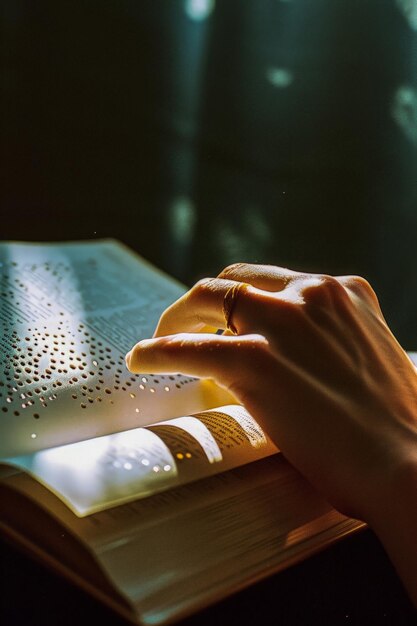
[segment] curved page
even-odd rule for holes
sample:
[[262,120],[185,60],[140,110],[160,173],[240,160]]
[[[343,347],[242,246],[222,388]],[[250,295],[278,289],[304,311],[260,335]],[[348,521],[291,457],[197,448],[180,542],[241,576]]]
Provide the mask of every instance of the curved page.
[[231,405],[189,416],[176,418],[147,427],[134,429],[9,459],[9,463],[28,472],[62,499],[76,515],[83,516],[133,500],[219,473],[275,453],[277,449],[255,421],[243,407]]

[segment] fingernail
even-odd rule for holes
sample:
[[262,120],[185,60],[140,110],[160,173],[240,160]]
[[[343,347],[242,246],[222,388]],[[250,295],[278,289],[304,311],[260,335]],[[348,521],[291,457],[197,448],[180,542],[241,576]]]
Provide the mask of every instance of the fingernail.
[[125,363],[128,368],[129,368],[129,367],[131,356],[132,351],[130,351],[126,354],[125,359]]

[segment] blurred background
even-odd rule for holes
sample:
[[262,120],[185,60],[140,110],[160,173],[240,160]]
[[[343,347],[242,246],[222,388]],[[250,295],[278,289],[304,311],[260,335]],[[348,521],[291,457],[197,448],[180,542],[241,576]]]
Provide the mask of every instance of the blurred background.
[[406,349],[417,349],[417,0],[111,0],[60,1],[1,0],[1,172],[0,239],[57,240],[116,237],[188,285],[204,275],[215,275],[226,265],[234,261],[266,262],[300,269],[338,274],[362,274],[374,284],[391,327]]

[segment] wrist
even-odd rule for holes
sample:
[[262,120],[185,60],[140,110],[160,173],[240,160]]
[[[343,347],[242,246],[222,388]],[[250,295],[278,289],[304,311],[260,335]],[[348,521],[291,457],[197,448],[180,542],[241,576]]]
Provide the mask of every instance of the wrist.
[[387,478],[387,483],[382,491],[384,495],[382,501],[378,506],[370,507],[367,522],[380,540],[417,608],[417,543],[415,539],[415,530],[417,526],[417,451],[405,458],[392,470]]
[[396,523],[399,512],[407,508],[410,503],[417,502],[417,447],[414,454],[405,455],[399,461],[393,462],[389,468],[381,475],[375,499],[369,503],[366,512],[366,522],[377,532],[383,532],[384,528]]

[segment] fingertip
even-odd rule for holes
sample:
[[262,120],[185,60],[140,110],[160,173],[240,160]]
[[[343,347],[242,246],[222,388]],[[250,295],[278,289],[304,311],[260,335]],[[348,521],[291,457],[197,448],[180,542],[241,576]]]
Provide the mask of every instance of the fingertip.
[[133,373],[139,373],[144,366],[143,359],[144,355],[143,350],[148,346],[152,347],[159,344],[152,338],[150,339],[143,339],[136,344],[126,355],[125,359],[127,368]]
[[130,350],[125,356],[125,364],[128,370],[129,369],[130,371],[130,363],[132,354],[132,350]]

